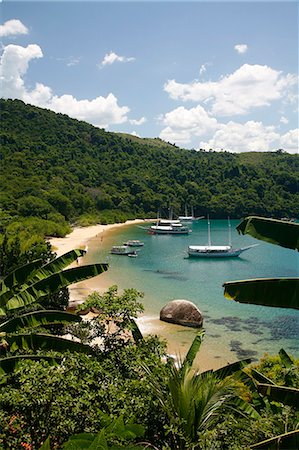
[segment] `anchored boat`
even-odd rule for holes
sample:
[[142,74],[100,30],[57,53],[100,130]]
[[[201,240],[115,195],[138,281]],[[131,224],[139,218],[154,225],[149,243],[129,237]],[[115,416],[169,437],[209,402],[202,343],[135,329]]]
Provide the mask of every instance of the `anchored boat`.
[[122,255],[130,256],[133,255],[137,255],[137,254],[136,250],[132,250],[129,246],[125,245],[121,245],[119,246],[113,246],[111,250],[111,254]]
[[259,244],[254,244],[246,247],[240,248],[233,248],[231,244],[231,226],[228,218],[229,238],[229,245],[221,246],[217,246],[211,245],[210,221],[208,217],[208,245],[204,246],[198,246],[194,245],[188,246],[188,253],[189,257],[212,258],[234,257],[238,257],[241,253]]
[[174,220],[158,219],[158,220],[155,225],[150,226],[149,231],[152,234],[174,234],[178,235],[187,234],[191,233],[191,231],[188,227],[184,225],[178,220]]

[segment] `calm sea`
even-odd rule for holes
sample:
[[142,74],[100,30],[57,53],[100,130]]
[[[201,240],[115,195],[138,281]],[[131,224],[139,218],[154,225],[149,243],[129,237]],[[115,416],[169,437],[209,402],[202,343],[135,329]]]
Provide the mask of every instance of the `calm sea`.
[[[145,331],[158,333],[172,343],[172,348],[184,349],[184,345],[188,347],[196,332],[192,329],[164,323],[158,320],[160,309],[169,301],[175,299],[186,299],[195,303],[204,315],[205,345],[209,350],[211,357],[229,361],[249,357],[257,359],[265,353],[275,354],[282,348],[299,358],[299,312],[291,309],[275,308],[241,304],[226,299],[223,295],[223,282],[260,277],[293,277],[299,275],[299,256],[298,252],[258,241],[248,236],[239,236],[235,228],[239,221],[231,221],[232,241],[233,246],[242,247],[253,244],[260,244],[236,258],[220,259],[195,259],[187,258],[187,245],[207,245],[207,220],[199,220],[191,225],[192,233],[186,236],[162,235],[151,235],[137,225],[129,226],[90,241],[85,262],[109,262],[110,267],[107,275],[120,289],[135,288],[144,293],[145,316],[140,321],[141,328]],[[145,244],[138,252],[138,257],[132,258],[110,254],[111,245],[120,245],[128,239],[141,239]],[[214,220],[211,223],[211,239],[213,245],[228,245],[228,221]]]

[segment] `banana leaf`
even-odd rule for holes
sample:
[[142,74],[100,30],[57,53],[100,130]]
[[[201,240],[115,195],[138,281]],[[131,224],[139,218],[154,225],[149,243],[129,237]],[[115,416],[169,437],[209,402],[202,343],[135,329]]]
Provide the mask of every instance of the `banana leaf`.
[[108,264],[92,264],[74,268],[59,272],[37,282],[25,289],[19,292],[13,297],[8,300],[6,299],[0,298],[0,315],[5,315],[7,311],[25,306],[33,303],[48,295],[57,291],[64,287],[98,275],[107,270],[108,268]]
[[299,309],[299,278],[271,278],[267,279],[258,279],[234,281],[227,282],[223,284],[225,297],[241,303],[247,303],[268,306],[287,308]]
[[291,368],[294,364],[294,363],[291,358],[284,349],[280,349],[279,354],[280,357],[283,365],[287,368]]
[[33,355],[19,355],[17,356],[7,357],[0,359],[0,375],[3,374],[7,374],[13,372],[19,363],[25,360],[32,360],[36,361],[45,360],[51,364],[52,365],[59,363],[62,359],[58,357],[49,356]]
[[15,332],[22,328],[28,327],[32,328],[37,327],[42,325],[46,325],[58,323],[63,324],[75,322],[79,322],[82,320],[80,316],[62,311],[56,310],[41,310],[43,311],[38,311],[27,313],[9,320],[0,324],[0,333],[3,332],[10,333]]
[[275,383],[267,377],[261,373],[255,370],[256,369],[251,369],[251,373],[254,378],[257,382],[269,385],[275,385]]
[[41,259],[33,261],[22,266],[14,270],[1,280],[0,285],[0,296],[6,292],[11,290],[14,286],[18,285],[22,285],[28,278],[37,269],[42,266],[43,263]]
[[221,380],[222,380],[231,375],[241,370],[247,365],[251,363],[251,359],[243,359],[245,360],[238,361],[234,363],[232,363],[213,371],[214,375]]
[[37,281],[47,277],[53,274],[61,271],[86,253],[86,251],[81,249],[74,249],[49,262],[49,263],[41,267],[34,275],[32,280]]
[[251,418],[255,420],[260,420],[261,416],[251,404],[245,401],[239,397],[234,397],[233,400],[232,405],[230,405],[230,408],[238,412],[238,413],[242,413]]
[[237,227],[238,232],[244,234],[248,234],[255,238],[290,249],[299,250],[299,224],[285,221],[260,217],[254,216],[249,216],[242,221]]
[[93,349],[89,345],[85,345],[74,341],[53,335],[42,333],[29,333],[25,334],[21,334],[8,336],[7,335],[6,340],[10,348],[10,351],[13,352],[17,350],[50,350],[62,352],[66,351],[84,353],[89,354],[93,354]]
[[[131,330],[133,338],[136,344],[144,339],[142,334],[137,324],[134,319],[131,319]],[[0,330],[1,332],[1,328]]]
[[299,430],[296,430],[280,435],[274,437],[258,443],[251,446],[250,449],[253,450],[294,450],[299,448]]
[[268,397],[270,400],[280,402],[284,404],[298,408],[299,402],[299,391],[298,389],[282,386],[263,384],[258,384],[257,387],[258,391],[263,395]]

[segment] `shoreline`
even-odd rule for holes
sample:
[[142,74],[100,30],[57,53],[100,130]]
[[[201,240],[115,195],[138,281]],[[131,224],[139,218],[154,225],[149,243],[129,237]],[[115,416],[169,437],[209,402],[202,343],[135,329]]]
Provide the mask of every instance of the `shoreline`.
[[[108,232],[115,231],[122,227],[150,222],[157,219],[135,219],[121,223],[102,225],[94,225],[86,227],[75,227],[71,233],[62,238],[52,238],[48,240],[58,257],[71,250],[79,248],[88,250],[88,242]],[[142,315],[136,321],[143,335],[157,335],[163,340],[167,340],[167,350],[170,355],[180,359],[185,356],[193,339],[193,333],[190,328],[186,332],[192,332],[190,337],[180,342],[174,337],[178,331],[183,331],[185,328],[178,325],[162,323],[158,316]],[[70,297],[69,302],[70,309],[74,309],[76,306],[84,301],[88,295],[95,291],[103,293],[114,283],[109,277],[109,270],[103,277],[98,277],[95,289],[89,279],[69,286]],[[211,353],[209,348],[204,341],[195,361],[195,366],[201,371],[220,368],[230,362],[223,358],[216,359]],[[73,263],[70,267],[74,266],[78,263]],[[197,330],[193,329],[195,338],[196,331]]]
[[[102,225],[102,224],[93,225],[85,227],[74,227],[71,233],[62,238],[52,237],[48,241],[58,257],[74,249],[83,249],[88,251],[88,242],[96,238],[101,238],[105,235],[110,232],[116,231],[120,228],[133,225],[143,224],[149,222],[155,221],[157,219],[136,219],[132,220],[127,220],[126,222]],[[108,271],[100,277],[96,277],[97,281],[96,288],[93,287],[92,278],[69,286],[69,308],[74,309],[78,304],[83,303],[87,296],[96,290],[101,293],[107,291],[110,286],[114,284],[113,280],[110,279]],[[81,257],[77,263],[72,263],[69,267],[75,267],[81,264]]]

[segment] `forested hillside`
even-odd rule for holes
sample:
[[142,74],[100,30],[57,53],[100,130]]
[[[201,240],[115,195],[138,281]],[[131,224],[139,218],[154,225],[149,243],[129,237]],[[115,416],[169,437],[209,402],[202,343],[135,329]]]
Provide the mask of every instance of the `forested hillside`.
[[211,217],[233,217],[238,218],[251,214],[279,217],[298,217],[299,204],[298,187],[298,156],[286,154],[282,151],[274,152],[235,154],[224,152],[185,150],[157,139],[142,139],[105,131],[63,115],[28,105],[18,100],[1,100],[1,195],[2,223],[11,219],[36,217],[63,225],[61,230],[54,230],[54,234],[64,234],[68,223],[93,217],[100,221],[133,217],[155,217],[159,209],[166,209],[170,203],[177,214],[183,213],[185,203],[193,207],[197,216],[209,213]]

